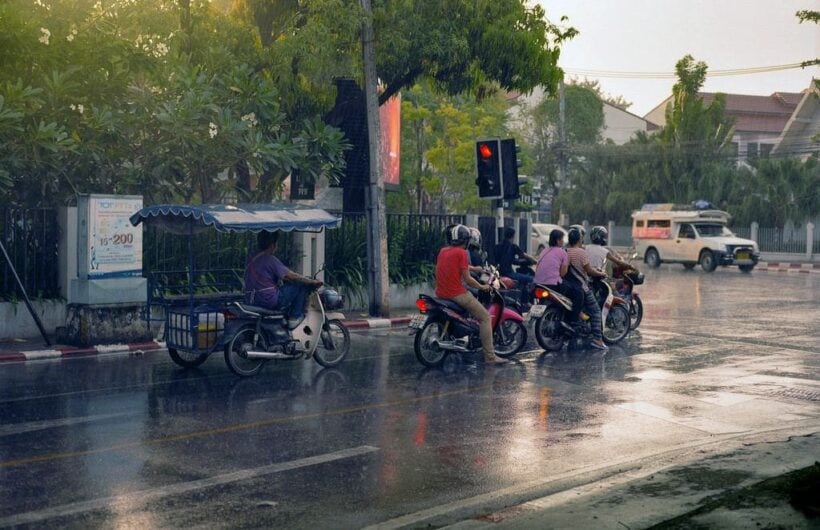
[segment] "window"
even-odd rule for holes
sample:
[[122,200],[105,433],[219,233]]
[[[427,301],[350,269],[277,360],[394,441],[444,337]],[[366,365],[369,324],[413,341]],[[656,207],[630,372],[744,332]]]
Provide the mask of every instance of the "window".
[[758,143],[755,143],[751,142],[747,144],[747,158],[750,159],[756,158],[759,156],[758,147],[759,147]]
[[640,227],[639,228],[644,226],[644,221],[642,220],[637,220],[635,224],[636,227]]
[[647,227],[654,228],[668,228],[672,225],[670,220],[648,220]]
[[761,143],[759,147],[760,147],[760,156],[766,158],[768,158],[774,146],[773,144]]
[[678,238],[682,238],[695,239],[695,232],[693,228],[690,224],[682,224],[679,228]]

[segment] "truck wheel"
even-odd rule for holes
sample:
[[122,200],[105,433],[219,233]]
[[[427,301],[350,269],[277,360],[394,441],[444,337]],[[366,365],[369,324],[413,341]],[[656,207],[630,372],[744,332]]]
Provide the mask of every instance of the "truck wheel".
[[751,265],[740,265],[738,266],[740,270],[741,271],[745,273],[749,273],[754,269],[755,265],[753,264]]
[[699,262],[702,269],[706,272],[712,272],[716,269],[717,263],[713,253],[709,250],[704,250],[701,254]]
[[649,267],[653,268],[657,268],[661,264],[661,260],[659,255],[657,251],[653,248],[646,250],[645,261]]

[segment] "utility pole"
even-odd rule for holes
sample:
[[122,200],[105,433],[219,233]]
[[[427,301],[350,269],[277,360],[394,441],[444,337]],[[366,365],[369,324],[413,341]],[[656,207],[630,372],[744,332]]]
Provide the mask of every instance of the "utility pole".
[[370,316],[389,317],[388,254],[387,250],[384,184],[381,169],[379,146],[380,135],[377,84],[374,49],[374,34],[372,22],[371,0],[360,0],[364,15],[362,27],[362,47],[363,55],[365,104],[367,120],[369,155],[369,183],[365,199],[367,226],[367,264],[369,311]]
[[[565,117],[565,100],[564,79],[563,75],[558,84],[559,92],[559,149],[558,153],[559,157],[559,164],[558,168],[559,174],[558,184],[559,192],[567,186],[567,163],[566,140]],[[565,218],[565,214],[562,210],[559,214],[558,224],[563,225],[568,224],[568,220]]]

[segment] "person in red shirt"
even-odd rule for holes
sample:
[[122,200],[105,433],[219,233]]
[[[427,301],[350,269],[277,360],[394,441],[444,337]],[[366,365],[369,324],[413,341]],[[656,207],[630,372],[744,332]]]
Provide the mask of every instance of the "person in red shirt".
[[452,300],[472,315],[479,323],[479,332],[483,350],[485,363],[495,363],[504,361],[495,356],[490,316],[485,307],[466,289],[465,285],[486,292],[490,290],[490,286],[480,284],[470,274],[467,246],[470,240],[470,232],[467,226],[459,224],[447,228],[447,234],[449,246],[442,248],[438,254],[435,271],[436,283],[435,293],[437,297]]

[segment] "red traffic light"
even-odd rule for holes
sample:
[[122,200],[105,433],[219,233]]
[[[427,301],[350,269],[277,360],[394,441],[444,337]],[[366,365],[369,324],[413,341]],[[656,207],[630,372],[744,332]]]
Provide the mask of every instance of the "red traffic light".
[[493,151],[491,147],[487,144],[482,142],[479,146],[479,150],[480,156],[484,159],[488,159],[492,157],[493,155]]

